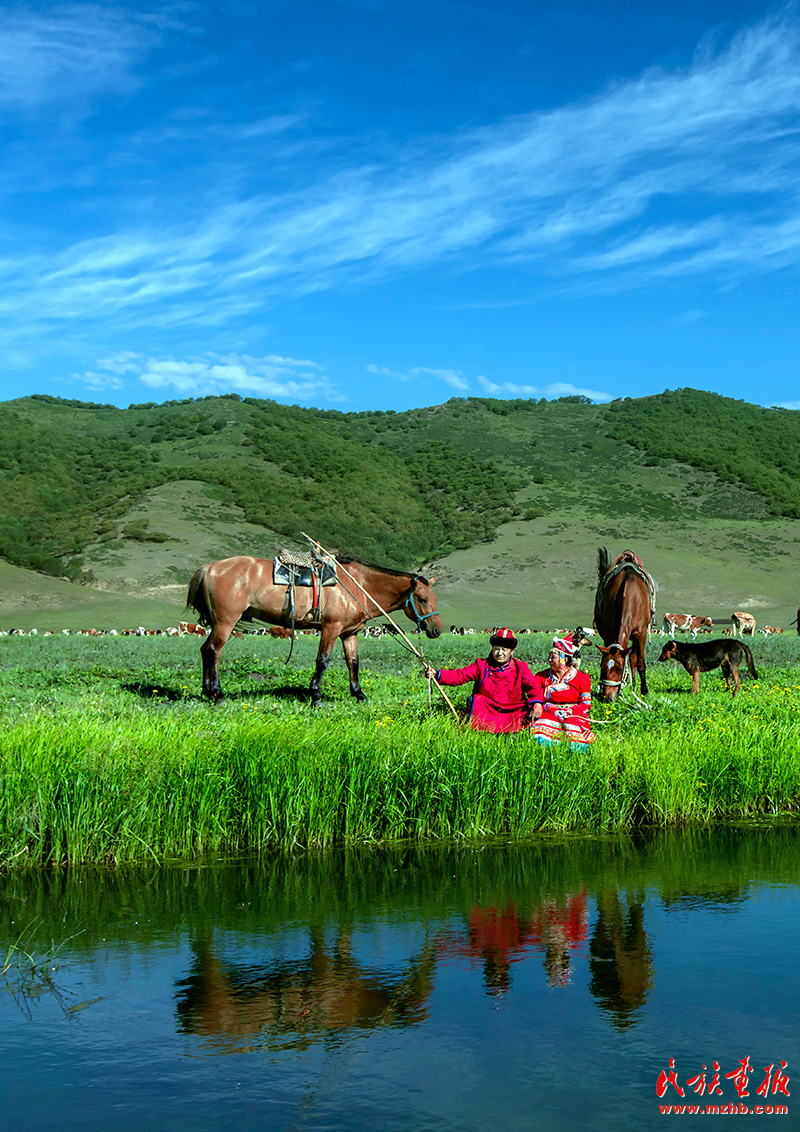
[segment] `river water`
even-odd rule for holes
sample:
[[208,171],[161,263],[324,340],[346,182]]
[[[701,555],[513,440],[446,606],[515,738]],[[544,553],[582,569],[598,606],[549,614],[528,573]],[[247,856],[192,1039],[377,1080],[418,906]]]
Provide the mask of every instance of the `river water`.
[[663,1121],[659,1105],[787,1106],[778,1127],[797,1127],[800,1106],[791,1096],[798,1059],[800,899],[800,825],[783,821],[615,837],[551,839],[521,846],[407,848],[151,868],[4,876],[0,904],[0,954],[7,968],[0,982],[1,1125],[10,1132],[270,1129],[349,1130],[644,1129]]

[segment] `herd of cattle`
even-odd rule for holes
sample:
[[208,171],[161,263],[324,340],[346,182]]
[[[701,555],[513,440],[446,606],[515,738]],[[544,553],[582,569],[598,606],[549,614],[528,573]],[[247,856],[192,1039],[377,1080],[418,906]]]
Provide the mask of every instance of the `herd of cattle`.
[[[131,629],[99,629],[93,628],[73,630],[65,628],[59,630],[51,629],[41,631],[36,628],[26,630],[19,628],[7,630],[0,629],[0,636],[81,636],[92,637],[115,636],[156,636],[179,637],[190,635],[208,636],[208,629],[196,623],[181,621],[178,625],[165,628],[149,629],[141,626]],[[288,628],[276,626],[261,626],[248,629],[246,635],[270,636],[276,638],[292,638],[292,631]],[[305,635],[317,635],[319,630],[313,629],[295,630],[294,636]],[[236,630],[233,635],[242,639],[246,634]],[[381,636],[381,627],[376,627],[375,636]],[[393,626],[386,626],[387,631],[396,632]]]
[[[208,629],[193,622],[180,621],[178,625],[162,629],[149,629],[140,626],[133,629],[98,629],[94,628],[74,630],[0,629],[0,636],[86,636],[90,637],[111,636],[155,636],[182,637],[186,635],[207,636]],[[700,634],[713,633],[714,620],[707,616],[668,613],[664,615],[661,629],[651,627],[651,635],[675,637],[676,631],[690,633],[692,641]],[[723,635],[736,637],[761,633],[765,635],[782,634],[784,628],[769,626],[757,626],[756,618],[751,613],[736,611],[731,615],[729,627],[723,629]],[[363,636],[374,638],[397,635],[398,630],[393,623],[366,625]],[[246,635],[268,635],[275,638],[292,638],[292,630],[279,626],[249,628]],[[498,631],[498,626],[477,630],[471,627],[450,625],[450,633],[459,636],[481,634],[490,636]],[[558,629],[552,630],[520,628],[513,631],[517,637],[534,633],[563,636],[568,630]],[[294,631],[294,636],[319,634],[317,629],[304,629]],[[800,608],[794,622],[800,636]],[[594,630],[584,629],[583,633],[593,636]],[[236,631],[234,635],[241,638],[246,634]]]
[[[712,633],[715,622],[708,616],[701,617],[689,614],[664,614],[661,630],[652,630],[657,635],[668,635],[674,639],[676,630],[690,633],[693,641],[699,633]],[[737,610],[731,615],[729,628],[723,629],[723,635],[735,637],[749,635],[753,636],[757,630],[765,635],[782,634],[784,630],[780,627],[764,626],[757,629],[756,619],[752,614]],[[798,616],[795,620],[798,626],[798,634],[800,634],[800,610],[798,610]]]

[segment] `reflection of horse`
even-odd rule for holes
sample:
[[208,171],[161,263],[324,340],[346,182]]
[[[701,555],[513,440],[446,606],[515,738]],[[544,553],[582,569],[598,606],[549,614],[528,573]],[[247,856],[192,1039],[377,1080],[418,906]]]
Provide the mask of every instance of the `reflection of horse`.
[[[428,580],[417,574],[403,573],[366,564],[351,558],[340,558],[352,576],[376,601],[370,601],[348,578],[324,589],[321,598],[321,637],[314,674],[310,684],[311,700],[316,705],[321,703],[320,681],[331,659],[336,638],[341,638],[349,673],[351,694],[359,701],[366,700],[358,680],[357,634],[368,620],[381,612],[375,602],[388,612],[401,609],[430,637],[438,637],[443,629],[436,608],[436,598]],[[285,602],[287,586],[273,584],[273,560],[238,556],[211,563],[198,570],[189,583],[187,603],[212,630],[201,647],[203,665],[203,694],[216,701],[223,699],[218,673],[218,660],[223,647],[238,621],[254,619],[278,624],[286,620]],[[300,624],[312,608],[312,587],[296,589],[294,617]]]
[[625,551],[611,566],[606,548],[598,548],[598,584],[595,598],[594,623],[603,638],[604,646],[598,646],[602,654],[601,671],[602,698],[609,701],[616,699],[625,677],[626,661],[630,656],[631,673],[638,670],[642,695],[647,695],[645,652],[651,615],[650,592],[641,564],[632,551]]
[[644,1002],[652,981],[652,957],[644,928],[643,907],[641,902],[629,903],[623,908],[618,892],[601,894],[597,900],[598,917],[589,949],[591,978],[590,989],[601,1008],[609,1013],[615,1027],[622,1029],[635,1023],[637,1010]]
[[281,1037],[289,1047],[307,1048],[315,1038],[356,1029],[369,1029],[382,1025],[405,1026],[422,1022],[427,1015],[426,1004],[432,990],[436,958],[433,944],[427,944],[399,972],[389,973],[365,967],[350,955],[350,930],[341,929],[333,946],[326,944],[322,930],[311,927],[309,953],[299,960],[281,959],[262,965],[235,965],[218,958],[208,940],[196,941],[191,974],[182,984],[177,1007],[183,1031],[205,1036],[244,1037],[261,1033]]

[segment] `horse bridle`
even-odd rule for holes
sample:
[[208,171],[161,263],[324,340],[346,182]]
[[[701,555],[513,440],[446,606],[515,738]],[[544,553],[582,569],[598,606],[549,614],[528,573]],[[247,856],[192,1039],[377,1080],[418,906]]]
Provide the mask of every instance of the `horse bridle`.
[[[625,681],[626,659],[625,657],[623,660],[623,678],[620,680],[609,680],[605,678],[601,679],[600,684],[606,687],[621,686]],[[618,648],[621,652],[625,651],[622,645],[615,641],[611,646],[605,646],[609,649]]]
[[431,613],[420,614],[414,601],[414,588],[420,577],[416,576],[412,578],[409,593],[401,608],[406,611],[410,611],[411,618],[416,622],[417,632],[423,631],[423,622],[428,618],[435,616],[437,611],[429,612]]

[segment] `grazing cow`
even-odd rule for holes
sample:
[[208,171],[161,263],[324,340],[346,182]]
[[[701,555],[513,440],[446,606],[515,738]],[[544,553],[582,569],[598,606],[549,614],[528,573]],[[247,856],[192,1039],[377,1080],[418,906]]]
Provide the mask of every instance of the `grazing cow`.
[[293,634],[291,629],[287,627],[277,626],[270,626],[267,633],[274,638],[287,639],[293,639]]
[[757,630],[766,636],[766,635],[781,634],[783,633],[783,629],[779,627],[764,626]]
[[754,635],[756,628],[756,618],[751,614],[740,611],[735,611],[732,615],[733,636]]
[[200,635],[207,636],[208,630],[202,626],[195,623],[191,623],[184,621],[179,621],[179,633],[181,636],[185,634],[194,635]]
[[740,684],[739,669],[745,659],[752,679],[758,679],[751,652],[748,646],[736,640],[718,639],[707,642],[689,644],[671,640],[664,645],[658,660],[662,662],[671,659],[677,660],[692,677],[692,694],[699,693],[699,677],[701,672],[707,672],[720,667],[726,681],[726,690],[730,688],[731,676],[734,682],[733,697],[737,694]]
[[667,633],[674,639],[676,629],[682,631],[686,631],[690,633],[693,641],[702,627],[713,627],[713,620],[709,617],[699,617],[688,614],[668,614],[664,615],[662,626],[663,632]]

